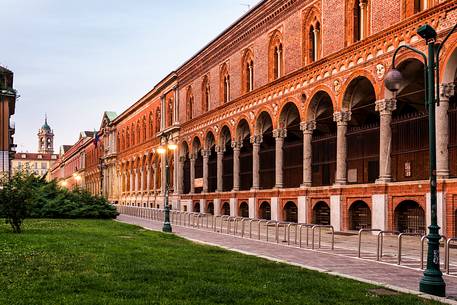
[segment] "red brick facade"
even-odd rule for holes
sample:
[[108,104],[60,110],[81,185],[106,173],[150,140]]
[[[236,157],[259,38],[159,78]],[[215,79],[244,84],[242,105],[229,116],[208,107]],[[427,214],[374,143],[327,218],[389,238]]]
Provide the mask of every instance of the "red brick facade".
[[[250,217],[260,217],[264,211],[261,206],[264,201],[269,203],[271,218],[311,223],[319,215],[326,218],[338,231],[370,226],[383,229],[424,230],[428,216],[428,155],[426,129],[427,116],[423,107],[423,63],[410,52],[402,52],[396,62],[406,81],[396,99],[383,85],[384,76],[391,64],[393,52],[399,45],[409,44],[425,52],[425,43],[416,33],[418,26],[428,23],[435,27],[441,40],[457,20],[455,1],[436,1],[384,0],[354,0],[286,1],[270,0],[262,2],[176,70],[171,73],[142,98],[110,123],[115,144],[115,175],[112,179],[115,190],[106,195],[115,202],[156,207],[163,205],[165,163],[156,150],[158,146],[173,142],[178,144],[178,150],[169,154],[173,208],[190,211],[198,208],[218,214],[226,212],[229,204],[231,215],[240,214],[247,202]],[[448,236],[455,235],[457,191],[457,117],[453,90],[457,66],[457,33],[448,42],[441,57],[440,68],[442,88],[451,88],[441,96],[448,101],[449,111],[438,110],[448,119],[448,152],[440,151],[439,159],[448,160],[439,184],[439,221]],[[317,210],[324,202],[330,210]]]

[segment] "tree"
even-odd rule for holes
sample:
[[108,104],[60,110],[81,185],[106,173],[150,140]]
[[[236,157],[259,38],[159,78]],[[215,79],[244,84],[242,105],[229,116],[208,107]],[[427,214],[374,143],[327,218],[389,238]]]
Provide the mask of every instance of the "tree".
[[14,233],[20,233],[23,220],[29,215],[29,207],[33,198],[38,178],[28,175],[19,174],[14,175],[9,179],[4,179],[3,186],[0,190],[0,217],[5,218],[6,223],[10,224]]

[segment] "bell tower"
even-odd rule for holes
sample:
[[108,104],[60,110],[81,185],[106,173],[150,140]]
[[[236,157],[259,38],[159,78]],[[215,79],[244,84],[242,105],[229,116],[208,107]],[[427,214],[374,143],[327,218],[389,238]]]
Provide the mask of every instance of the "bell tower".
[[45,154],[46,153],[53,154],[54,151],[53,146],[54,135],[53,132],[47,122],[47,116],[45,116],[45,121],[42,127],[39,129],[38,134],[38,152],[41,153]]

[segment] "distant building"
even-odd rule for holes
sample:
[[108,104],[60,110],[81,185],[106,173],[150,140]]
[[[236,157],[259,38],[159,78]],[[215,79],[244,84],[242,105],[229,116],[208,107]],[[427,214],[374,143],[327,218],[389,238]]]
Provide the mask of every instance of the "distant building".
[[13,72],[5,68],[0,66],[0,175],[10,174],[11,164],[11,160],[14,155],[15,145],[13,141],[13,136],[15,131],[14,126],[10,120],[12,116],[15,112],[16,92],[13,88]]
[[58,158],[58,154],[54,154],[53,141],[54,143],[54,135],[52,130],[48,124],[46,117],[45,122],[38,132],[38,153],[19,152],[15,154],[14,158],[12,161],[12,173],[22,172],[31,173],[41,177],[47,176],[50,180],[50,174],[48,177],[48,172]]

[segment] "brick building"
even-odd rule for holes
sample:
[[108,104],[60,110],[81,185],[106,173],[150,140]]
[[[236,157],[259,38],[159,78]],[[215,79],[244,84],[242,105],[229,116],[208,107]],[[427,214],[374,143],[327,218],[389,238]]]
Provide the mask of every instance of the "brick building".
[[13,87],[13,72],[5,68],[0,66],[0,176],[11,174],[11,160],[14,156],[15,146],[13,138],[15,131],[14,125],[11,120],[11,116],[15,114],[16,91]]
[[[393,51],[400,45],[409,44],[423,51],[426,43],[415,33],[418,27],[427,23],[436,28],[441,40],[457,21],[457,1],[420,0],[345,0],[296,1],[265,0],[261,2],[158,84],[142,98],[110,122],[109,133],[99,132],[110,145],[109,157],[117,164],[105,193],[112,201],[122,204],[163,207],[165,163],[156,148],[172,142],[178,145],[178,149],[169,153],[172,201],[174,209],[309,223],[332,224],[336,230],[354,230],[367,227],[416,232],[423,232],[431,219],[428,180],[428,117],[424,103],[424,65],[420,57],[410,52],[401,52],[396,63],[403,76],[402,86],[395,96],[383,86],[384,77],[392,62]],[[457,34],[451,37],[444,49],[440,62],[440,104],[437,109],[438,222],[448,236],[457,236],[457,107],[454,94],[457,66]],[[94,158],[105,158],[106,149],[99,152]]]

